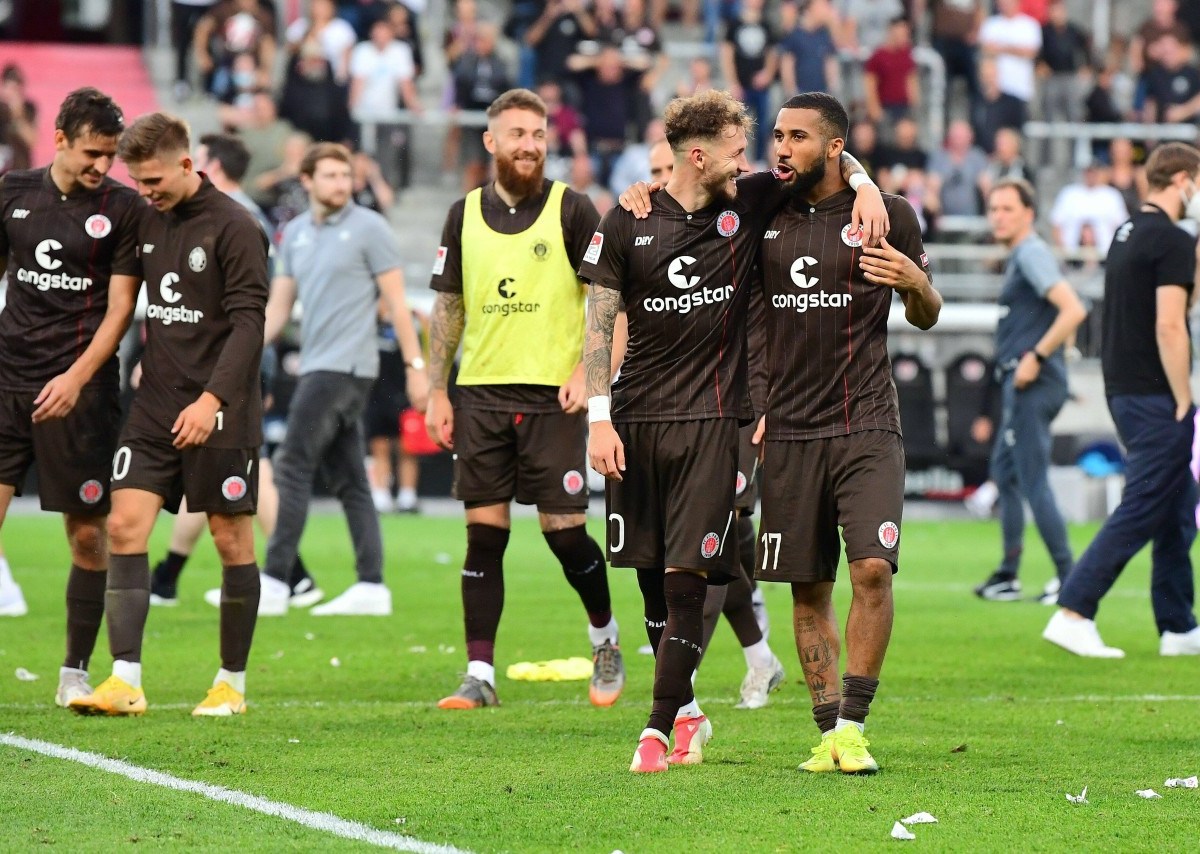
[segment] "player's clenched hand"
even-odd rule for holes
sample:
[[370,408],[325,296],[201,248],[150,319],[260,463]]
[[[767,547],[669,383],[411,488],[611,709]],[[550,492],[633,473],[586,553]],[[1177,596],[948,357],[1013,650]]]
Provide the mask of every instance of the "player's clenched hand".
[[574,414],[584,411],[587,406],[583,366],[581,362],[573,372],[567,383],[560,387],[558,394],[558,400],[564,412],[568,414]]
[[929,285],[929,277],[913,260],[883,239],[878,247],[864,247],[860,265],[865,277],[868,281],[890,287],[901,293],[919,290]]
[[590,424],[588,443],[588,456],[591,467],[606,478],[617,481],[622,481],[621,473],[625,468],[625,458],[623,445],[610,421],[598,421]]
[[180,449],[201,445],[208,439],[216,426],[217,414],[221,406],[221,400],[211,393],[205,390],[197,400],[181,411],[170,431],[174,434],[173,447]]
[[34,401],[36,407],[32,414],[32,422],[37,423],[54,418],[60,418],[69,414],[76,404],[80,395],[82,384],[69,371],[51,379],[43,388]]
[[890,220],[880,192],[874,185],[868,184],[859,187],[851,214],[850,233],[862,229],[864,246],[871,247],[879,246],[890,230]]
[[660,181],[649,185],[645,182],[636,182],[624,191],[619,197],[618,201],[625,210],[632,212],[637,219],[643,219],[649,216],[651,208],[651,193],[656,192],[664,186]]
[[426,427],[429,436],[438,446],[452,452],[454,445],[453,436],[454,418],[453,407],[445,390],[434,390],[430,395],[426,413]]

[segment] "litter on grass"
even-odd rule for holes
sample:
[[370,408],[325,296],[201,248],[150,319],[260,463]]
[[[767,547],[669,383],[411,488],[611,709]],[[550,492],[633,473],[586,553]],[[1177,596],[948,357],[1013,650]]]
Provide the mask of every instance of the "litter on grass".
[[891,831],[891,837],[898,840],[915,840],[915,835],[911,832],[900,822],[895,822]]
[[901,819],[901,823],[907,826],[918,824],[934,824],[939,823],[937,819],[927,812],[919,812],[908,817]]
[[20,681],[27,682],[37,681],[40,677],[40,676],[31,672],[22,666],[15,669],[14,675],[16,679]]
[[1089,803],[1086,797],[1087,791],[1087,786],[1085,786],[1081,794],[1077,796],[1066,792],[1066,799],[1073,804],[1085,805]]
[[292,744],[296,744],[300,743],[300,740],[295,738],[288,738],[288,743]]
[[315,639],[315,634],[311,632],[307,632],[304,637],[306,638],[304,639],[311,641]]
[[1135,794],[1145,799],[1159,799],[1163,797],[1152,789],[1146,789],[1144,790],[1137,790]]
[[580,657],[573,658],[533,662],[519,662],[509,666],[506,671],[506,676],[510,679],[521,681],[564,681],[585,680],[591,677],[594,663],[588,659]]
[[1169,788],[1178,788],[1197,789],[1200,785],[1200,779],[1196,775],[1186,778],[1171,778],[1166,780],[1164,785]]
[[332,657],[329,664],[333,667],[340,667],[341,665],[340,659],[337,657]]
[[417,645],[409,648],[408,651],[414,654],[422,654],[427,652],[426,646],[422,645]]

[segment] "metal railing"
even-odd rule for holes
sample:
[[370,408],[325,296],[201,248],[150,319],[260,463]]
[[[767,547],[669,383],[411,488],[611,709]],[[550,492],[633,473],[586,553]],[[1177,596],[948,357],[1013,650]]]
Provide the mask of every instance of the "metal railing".
[[1051,140],[1056,139],[1073,141],[1073,164],[1078,168],[1085,166],[1092,158],[1091,143],[1097,140],[1110,140],[1120,138],[1139,140],[1181,141],[1195,144],[1198,134],[1197,125],[1193,123],[1140,123],[1134,122],[1112,123],[1086,123],[1031,121],[1024,124],[1023,133],[1028,138]]

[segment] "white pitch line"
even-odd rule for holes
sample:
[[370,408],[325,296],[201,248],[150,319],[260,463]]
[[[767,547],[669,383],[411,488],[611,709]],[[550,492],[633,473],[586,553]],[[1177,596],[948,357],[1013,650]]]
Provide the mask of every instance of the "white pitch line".
[[218,802],[227,803],[347,839],[358,841],[384,848],[418,854],[469,854],[462,849],[423,841],[409,836],[376,829],[362,823],[343,819],[330,813],[313,811],[211,784],[179,778],[172,775],[134,765],[126,762],[44,741],[29,739],[13,734],[0,733],[0,743],[11,747],[81,764],[121,776],[136,782],[147,783],[177,791],[190,792]]
[[[1200,695],[1148,694],[1115,695],[1083,694],[1064,696],[1028,697],[1000,694],[955,698],[957,702],[987,704],[998,703],[1036,704],[1079,703],[1174,702],[1200,702]],[[429,701],[385,701],[347,700],[338,702],[287,700],[283,701],[257,701],[250,704],[250,709],[376,709],[385,710],[432,709],[435,705]],[[505,700],[505,708],[592,707],[586,699],[568,699],[523,700]],[[51,701],[39,703],[0,703],[0,710],[13,711],[52,711],[59,715]],[[881,696],[881,702],[894,703],[934,703],[947,701],[945,696],[888,696]],[[151,704],[148,713],[189,710],[195,707],[190,703]],[[773,696],[770,705],[809,705],[809,697],[798,695],[791,697]],[[697,698],[702,705],[729,706],[737,702],[736,698],[711,696]]]

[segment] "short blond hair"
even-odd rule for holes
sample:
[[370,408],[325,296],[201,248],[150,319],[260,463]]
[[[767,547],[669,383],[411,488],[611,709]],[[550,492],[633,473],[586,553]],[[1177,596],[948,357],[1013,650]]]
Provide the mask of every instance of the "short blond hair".
[[117,156],[127,163],[139,163],[169,155],[187,154],[190,150],[190,133],[188,124],[181,118],[162,112],[154,112],[140,117],[125,129],[118,142]]

